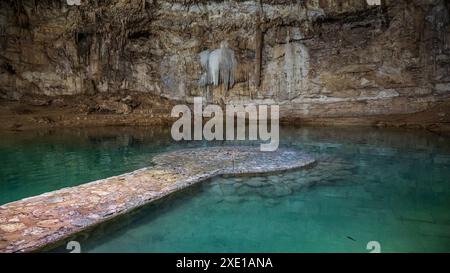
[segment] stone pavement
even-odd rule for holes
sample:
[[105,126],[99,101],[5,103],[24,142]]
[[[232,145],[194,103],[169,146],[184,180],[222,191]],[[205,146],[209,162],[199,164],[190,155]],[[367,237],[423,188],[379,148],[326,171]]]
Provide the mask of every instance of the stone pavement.
[[0,252],[26,252],[38,250],[44,246],[56,242],[83,230],[139,207],[159,199],[195,183],[220,175],[230,175],[268,173],[300,168],[315,164],[315,159],[297,150],[279,149],[274,152],[261,152],[258,148],[250,147],[226,147],[220,147],[189,149],[165,153],[157,156],[153,160],[154,166],[144,168],[128,173],[84,184],[47,193],[13,202],[0,206]]

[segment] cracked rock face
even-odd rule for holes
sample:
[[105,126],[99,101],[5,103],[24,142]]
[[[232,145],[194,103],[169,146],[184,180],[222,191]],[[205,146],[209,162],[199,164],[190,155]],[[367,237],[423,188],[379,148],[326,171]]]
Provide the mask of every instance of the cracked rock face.
[[[350,117],[368,115],[413,113],[425,110],[442,101],[448,101],[450,94],[450,33],[449,4],[443,0],[399,0],[373,1],[359,0],[308,0],[302,1],[264,0],[260,6],[259,1],[167,1],[116,0],[112,1],[42,1],[24,0],[20,1],[0,1],[0,96],[16,100],[28,93],[51,96],[125,92],[142,92],[190,102],[194,96],[208,96],[212,102],[241,103],[280,103],[282,117]],[[200,84],[203,72],[199,53],[218,49],[224,41],[235,54],[234,85],[227,91],[221,86],[204,86]],[[116,103],[104,102],[105,111],[129,112],[126,106]]]

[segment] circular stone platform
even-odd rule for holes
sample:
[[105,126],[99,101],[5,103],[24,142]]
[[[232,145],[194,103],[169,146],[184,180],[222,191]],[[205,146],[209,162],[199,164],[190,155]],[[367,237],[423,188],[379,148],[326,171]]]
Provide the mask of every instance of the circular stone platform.
[[257,147],[237,146],[226,146],[224,147],[213,147],[190,149],[181,150],[165,153],[157,156],[152,160],[158,167],[165,168],[173,168],[177,171],[186,171],[192,174],[192,172],[198,172],[204,175],[209,174],[233,174],[237,175],[242,174],[256,174],[274,172],[300,168],[304,167],[315,162],[314,158],[299,151],[290,149],[281,148],[273,152],[262,152]]
[[24,252],[36,250],[49,244],[54,243],[83,230],[166,196],[183,188],[218,175],[236,175],[270,173],[305,167],[315,163],[314,159],[298,150],[282,149],[272,152],[261,152],[259,148],[239,146],[224,146],[181,150],[162,154],[153,158],[154,166],[141,169],[128,173],[84,184],[47,193],[13,202],[0,206],[0,252]]

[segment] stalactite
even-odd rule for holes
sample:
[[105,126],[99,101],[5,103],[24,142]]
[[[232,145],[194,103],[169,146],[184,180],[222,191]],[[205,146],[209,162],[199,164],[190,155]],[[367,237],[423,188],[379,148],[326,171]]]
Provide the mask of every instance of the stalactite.
[[228,44],[226,42],[222,42],[220,48],[212,51],[206,50],[199,54],[200,60],[201,65],[205,72],[201,77],[198,83],[200,87],[201,86],[206,86],[211,85],[218,86],[219,84],[223,84],[226,91],[234,85],[236,68],[237,64],[234,52],[232,49],[228,48]]
[[12,1],[9,3],[13,6],[14,10],[14,16],[17,23],[21,28],[25,28],[25,29],[29,28],[29,24],[30,24],[29,20],[29,16],[25,9],[23,5],[22,0],[17,0],[19,1]]
[[433,55],[433,63],[432,72],[435,76],[437,72],[437,57],[446,47],[446,38],[445,31],[447,27],[450,22],[450,17],[449,12],[446,1],[440,0],[434,5],[426,19],[431,25],[431,33],[432,37],[431,42],[431,51]]
[[234,77],[234,81],[235,83],[244,82],[248,82],[249,78],[250,70],[251,72],[254,67],[254,62],[252,61],[240,61],[237,65],[235,71]]
[[203,51],[199,54],[200,60],[200,61],[202,68],[207,72],[203,75],[202,76],[199,82],[200,87],[201,86],[205,86],[209,84],[209,80],[207,79],[210,79],[209,71],[208,67],[210,50],[206,50],[204,51]]
[[256,52],[255,61],[255,83],[258,88],[260,85],[261,72],[262,62],[262,51],[263,43],[262,22],[262,18],[261,20],[262,12],[262,4],[261,0],[260,1],[259,6],[256,17],[256,23],[255,44],[255,54]]
[[77,49],[77,52],[80,64],[88,64],[89,59],[90,55],[91,43],[92,42],[91,35],[90,33],[79,32],[75,34],[75,41]]
[[221,50],[219,67],[220,79],[223,81],[224,87],[226,91],[234,85],[234,76],[236,64],[236,60],[235,58],[234,51],[228,48],[227,44],[222,44],[221,46]]
[[294,59],[292,46],[290,43],[290,31],[288,30],[286,38],[285,50],[285,54],[284,56],[285,60],[283,69],[286,76],[286,91],[288,95],[288,99],[290,100],[291,98],[291,94],[292,90],[293,82],[295,78],[294,71]]

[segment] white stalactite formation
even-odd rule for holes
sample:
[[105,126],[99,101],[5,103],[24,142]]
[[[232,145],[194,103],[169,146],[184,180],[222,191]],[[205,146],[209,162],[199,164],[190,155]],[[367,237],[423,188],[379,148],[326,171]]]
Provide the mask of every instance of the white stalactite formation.
[[203,51],[199,54],[200,60],[201,65],[205,72],[202,76],[199,81],[199,85],[202,86],[212,85],[217,86],[222,83],[226,91],[234,86],[234,76],[237,64],[235,56],[234,51],[228,47],[228,42],[222,42],[220,48],[216,49],[212,51],[207,50]]

